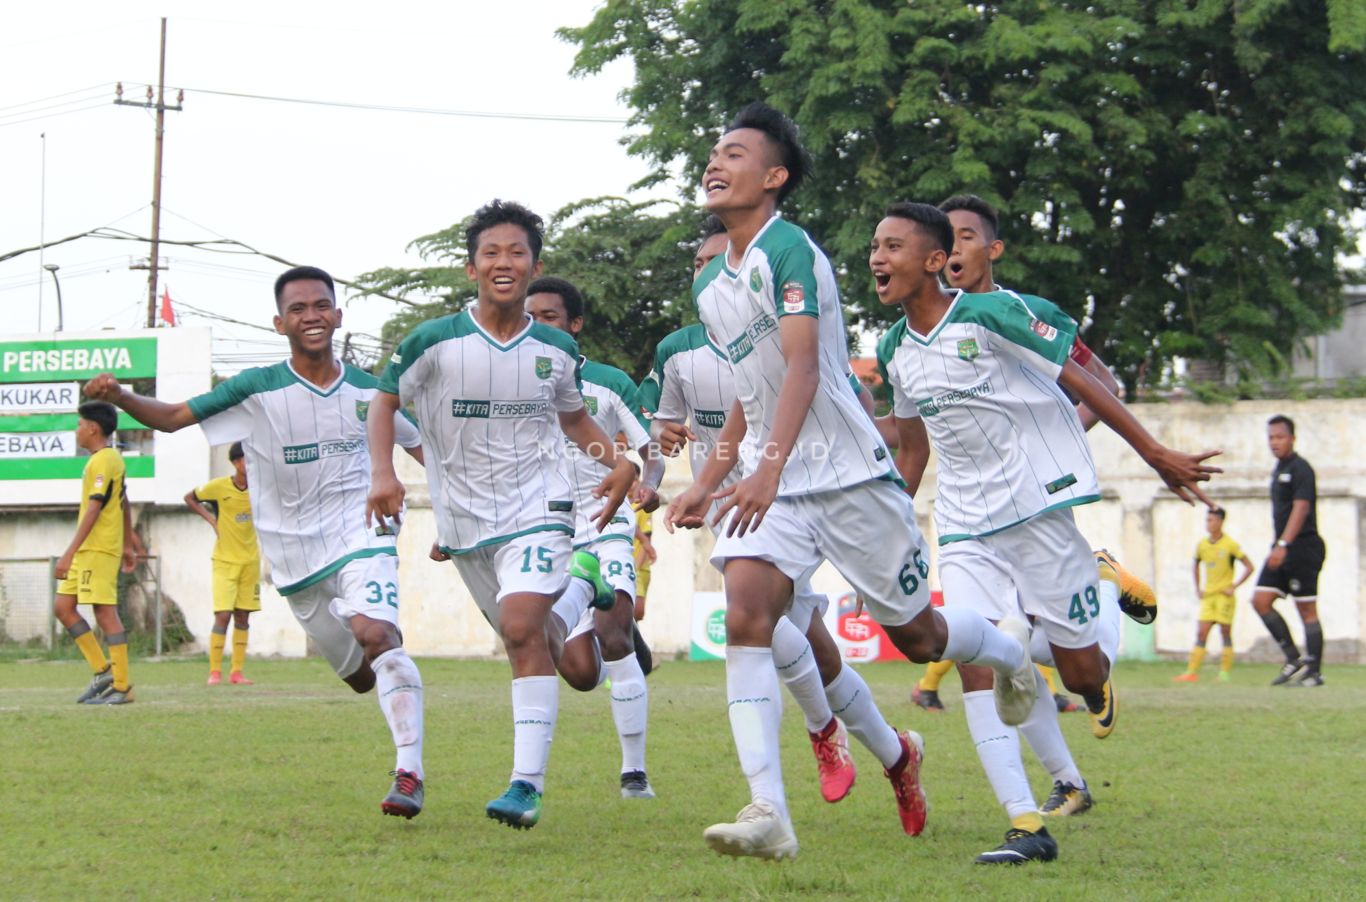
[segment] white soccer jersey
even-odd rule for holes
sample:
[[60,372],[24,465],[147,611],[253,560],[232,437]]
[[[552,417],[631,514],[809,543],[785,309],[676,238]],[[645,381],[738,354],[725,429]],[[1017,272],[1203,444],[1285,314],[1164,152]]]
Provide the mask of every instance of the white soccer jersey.
[[[694,478],[700,474],[708,456],[717,443],[723,426],[736,398],[734,379],[729,362],[722,351],[711,341],[704,326],[693,324],[670,333],[657,346],[653,367],[640,389],[642,407],[657,418],[689,424],[697,440],[688,444],[691,468]],[[742,467],[737,464],[722,483],[721,489],[741,479]]]
[[[299,377],[287,361],[272,366],[247,370],[186,402],[212,445],[243,441],[253,517],[262,553],[270,562],[272,580],[282,595],[289,595],[320,581],[352,560],[378,554],[396,554],[393,532],[366,526],[365,515],[371,469],[366,426],[369,404],[379,384],[375,376],[345,364],[335,383],[322,389]],[[394,415],[397,443],[410,448],[421,444],[418,430],[405,416]]]
[[839,490],[874,479],[895,477],[888,452],[848,382],[849,362],[843,319],[834,274],[828,260],[803,230],[775,216],[760,230],[734,271],[728,265],[729,250],[713,259],[694,281],[693,292],[702,322],[731,362],[736,391],[745,413],[749,441],[763,454],[777,411],[778,394],[787,369],[779,339],[778,318],[789,315],[806,315],[819,319],[819,385],[780,478],[779,495],[794,495]]
[[401,343],[382,376],[379,389],[413,405],[423,440],[425,464],[440,546],[449,553],[459,554],[533,532],[550,531],[574,534],[574,493],[562,447],[564,440],[557,414],[584,408],[578,382],[579,357],[577,345],[568,334],[528,319],[526,327],[507,343],[499,343],[477,323],[473,308],[418,325]]
[[1077,413],[1056,382],[1075,339],[1076,323],[1048,300],[1006,290],[980,294],[958,293],[939,325],[926,337],[913,332],[903,316],[878,344],[878,360],[884,380],[891,386],[895,416],[900,418],[921,417],[939,460],[935,515],[940,544],[997,533],[1046,511],[1099,500],[1099,489],[1088,443]]
[[[636,386],[627,374],[620,369],[585,359],[580,362],[581,389],[584,403],[591,418],[612,441],[623,432],[630,448],[639,449],[649,443],[648,431],[641,417]],[[575,503],[575,547],[583,547],[600,538],[611,537],[628,541],[634,541],[635,521],[629,505],[623,504],[605,530],[600,535],[593,523],[604,502],[592,495],[611,469],[589,456],[566,438],[565,446]]]

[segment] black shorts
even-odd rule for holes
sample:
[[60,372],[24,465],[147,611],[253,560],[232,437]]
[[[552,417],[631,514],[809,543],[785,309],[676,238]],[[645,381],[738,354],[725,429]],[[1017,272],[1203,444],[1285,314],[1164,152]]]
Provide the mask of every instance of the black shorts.
[[1295,599],[1312,600],[1317,597],[1318,580],[1325,558],[1326,549],[1321,538],[1315,536],[1297,541],[1288,548],[1284,562],[1280,568],[1273,570],[1264,565],[1258,577],[1256,585],[1259,590],[1265,589],[1277,592],[1281,596],[1289,596]]

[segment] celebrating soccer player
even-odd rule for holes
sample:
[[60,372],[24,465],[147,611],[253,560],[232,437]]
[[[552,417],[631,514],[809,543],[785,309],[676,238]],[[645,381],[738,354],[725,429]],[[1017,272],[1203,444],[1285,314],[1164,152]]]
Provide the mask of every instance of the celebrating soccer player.
[[[371,421],[371,440],[378,448],[393,443],[390,414],[411,403],[430,455],[425,467],[438,531],[438,557],[450,557],[481,611],[503,640],[512,670],[513,766],[508,790],[486,805],[486,815],[515,828],[532,828],[540,819],[546,769],[558,711],[559,685],[550,633],[560,637],[578,625],[588,605],[612,607],[615,593],[601,582],[598,560],[589,553],[572,551],[576,497],[562,446],[566,437],[610,472],[592,492],[604,503],[600,512],[588,511],[599,531],[609,524],[634,480],[636,469],[588,414],[578,383],[580,354],[570,335],[534,321],[523,308],[530,283],[541,274],[542,220],[522,205],[496,200],[477,210],[466,229],[467,275],[477,283],[478,301],[462,312],[423,323],[402,341],[384,372]],[[385,455],[375,455],[368,510],[385,519],[400,512],[404,491]]]
[[[378,379],[335,358],[331,339],[342,320],[332,278],[320,268],[296,266],[276,279],[274,329],[288,337],[291,358],[269,367],[246,370],[187,402],[169,403],[125,391],[110,374],[101,374],[85,386],[87,395],[111,401],[154,429],[170,432],[198,423],[212,445],[242,441],[251,486],[252,517],[277,590],[288,600],[295,617],[341,679],[359,693],[374,689],[396,746],[395,780],[381,805],[383,813],[410,818],[420,813],[423,801],[423,687],[419,671],[403,647],[398,628],[397,521],[374,528],[366,524],[366,500],[371,456],[365,432]],[[422,460],[418,429],[390,409],[390,427],[415,459]],[[376,453],[385,458],[392,454],[393,439]]]
[[[889,453],[847,381],[848,354],[833,268],[804,231],[776,216],[779,203],[800,184],[810,165],[791,121],[770,107],[755,103],[740,113],[714,147],[702,179],[707,207],[726,224],[729,252],[713,260],[694,281],[693,292],[703,324],[731,364],[738,398],[695,484],[671,503],[665,524],[700,527],[718,496],[724,502],[712,521],[725,523],[711,558],[723,573],[727,603],[727,688],[730,720],[742,769],[750,784],[751,800],[734,823],[715,824],[703,836],[718,853],[774,858],[794,856],[798,847],[786,806],[778,748],[779,694],[772,644],[775,625],[792,598],[794,587],[827,559],[848,579],[895,644],[913,660],[923,662],[945,656],[978,661],[1000,672],[998,699],[1005,717],[1016,723],[1027,714],[1036,691],[1021,622],[1015,636],[999,630],[971,610],[935,611],[929,605],[927,548],[915,524],[912,502],[898,484]],[[746,440],[744,477],[720,493],[717,489],[735,464],[741,439]],[[892,770],[919,769],[921,746],[915,735]]]
[[[1127,440],[1182,498],[1203,497],[1197,485],[1218,470],[1201,463],[1211,455],[1184,455],[1159,445],[1113,396],[1068,357],[1077,325],[1050,302],[1009,292],[976,295],[944,290],[938,279],[955,244],[948,216],[930,204],[898,203],[889,207],[872,240],[869,263],[881,303],[900,306],[905,314],[878,343],[878,362],[893,397],[893,418],[906,443],[929,440],[939,457],[936,518],[941,548],[939,568],[947,610],[966,605],[992,619],[1011,623],[1023,613],[1034,617],[1064,683],[1086,699],[1097,737],[1114,728],[1115,700],[1105,649],[1118,645],[1118,621],[1107,621],[1098,591],[1096,566],[1069,508],[1099,499],[1094,467],[1080,421],[1058,386],[1062,385]],[[1053,859],[1057,853],[1023,777],[1017,744],[994,741],[1014,734],[976,691],[990,688],[991,673],[978,685],[974,671],[963,669],[968,722],[994,788],[1012,820],[1004,845],[977,858],[983,864]],[[1028,717],[1055,722],[1057,711],[1045,692]],[[922,419],[924,432],[903,431],[903,425]]]

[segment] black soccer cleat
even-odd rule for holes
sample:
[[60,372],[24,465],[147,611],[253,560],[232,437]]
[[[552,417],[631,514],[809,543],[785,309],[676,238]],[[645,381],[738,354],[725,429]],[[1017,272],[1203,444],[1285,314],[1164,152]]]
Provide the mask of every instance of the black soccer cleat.
[[87,689],[75,700],[80,704],[90,703],[94,699],[106,693],[113,683],[112,665],[107,665],[103,670],[93,675]]
[[1004,842],[995,849],[983,853],[975,859],[978,864],[1022,864],[1029,861],[1052,861],[1057,858],[1058,850],[1057,844],[1045,828],[1041,828],[1036,832],[1013,828],[1007,831]]
[[620,774],[621,798],[654,799],[656,795],[648,780],[646,773],[642,770],[634,770]]
[[1295,675],[1305,668],[1305,662],[1299,659],[1292,661],[1287,661],[1280,670],[1278,674],[1271,682],[1272,686],[1288,684]]
[[1324,685],[1324,680],[1322,674],[1316,670],[1308,670],[1296,681],[1295,685],[1305,687],[1318,687]]
[[937,690],[922,690],[917,683],[912,692],[911,701],[917,706],[928,711],[944,712],[945,708],[938,695]]

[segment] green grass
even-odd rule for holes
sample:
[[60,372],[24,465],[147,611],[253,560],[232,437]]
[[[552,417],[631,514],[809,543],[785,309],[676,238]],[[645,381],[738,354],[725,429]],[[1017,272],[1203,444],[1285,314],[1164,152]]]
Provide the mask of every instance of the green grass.
[[[1053,825],[1062,853],[1055,864],[1014,869],[976,867],[973,856],[998,842],[1006,827],[967,737],[955,676],[945,680],[946,716],[912,710],[906,695],[919,668],[887,664],[863,668],[889,719],[927,737],[925,780],[932,806],[927,833],[914,840],[901,835],[888,788],[870,754],[855,748],[860,775],[852,795],[837,806],[822,803],[799,714],[788,699],[783,735],[787,785],[802,853],[782,864],[718,858],[700,840],[705,825],[730,818],[748,800],[725,720],[722,666],[668,662],[651,678],[650,773],[660,795],[654,802],[618,799],[618,749],[605,692],[581,695],[563,687],[543,820],[533,831],[517,833],[484,818],[483,805],[506,786],[512,741],[506,663],[420,660],[427,689],[427,809],[411,823],[378,814],[393,759],[387,731],[373,698],[353,696],[320,662],[251,662],[254,687],[204,687],[204,661],[134,662],[138,703],[118,709],[72,705],[89,674],[80,662],[0,663],[1,898],[584,898],[943,898],[1029,894],[1037,898],[1341,898],[1359,894],[1366,882],[1362,811],[1366,804],[1366,667],[1332,667],[1321,690],[1271,689],[1271,666],[1239,667],[1233,684],[1171,685],[1174,664],[1126,665],[1119,670],[1120,722],[1111,739],[1094,741],[1083,714],[1064,715],[1065,730],[1098,803],[1087,815]],[[1049,782],[1032,761],[1029,770],[1041,801]]]

